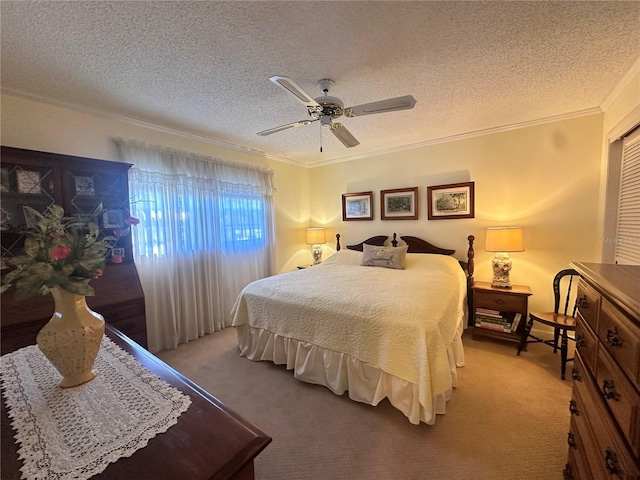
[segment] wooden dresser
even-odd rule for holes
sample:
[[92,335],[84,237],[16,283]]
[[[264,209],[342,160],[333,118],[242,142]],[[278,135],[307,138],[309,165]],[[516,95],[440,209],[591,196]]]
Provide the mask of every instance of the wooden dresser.
[[[180,416],[177,423],[165,432],[152,438],[147,445],[128,457],[123,457],[112,463],[101,473],[90,478],[97,480],[118,480],[125,479],[148,480],[174,480],[178,479],[201,480],[254,480],[254,459],[271,442],[271,438],[262,431],[226,406],[216,398],[107,324],[105,333],[118,345],[135,358],[150,371],[191,398],[192,402],[187,411]],[[18,458],[15,439],[4,397],[1,397],[1,480],[17,480],[21,478],[22,460]]]
[[613,479],[640,480],[640,266],[582,263],[572,263],[571,267],[576,269],[582,277],[578,289],[578,308],[576,334],[576,353],[572,377],[574,381],[570,404],[571,418],[568,440],[569,447],[567,464],[564,473],[564,479],[592,479],[596,480]]

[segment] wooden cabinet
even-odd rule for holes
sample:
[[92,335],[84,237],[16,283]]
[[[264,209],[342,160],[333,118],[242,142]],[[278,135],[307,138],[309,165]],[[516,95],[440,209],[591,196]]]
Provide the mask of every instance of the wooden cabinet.
[[501,331],[496,328],[488,328],[490,325],[484,327],[476,326],[473,327],[473,338],[486,337],[519,343],[521,341],[525,325],[528,315],[528,298],[532,293],[528,286],[518,285],[513,285],[510,289],[492,287],[489,282],[475,282],[472,287],[473,293],[473,306],[471,314],[475,320],[478,309],[483,309],[498,312],[501,317],[505,319],[505,324],[513,324],[516,314],[520,315],[519,323],[515,331]]
[[579,263],[571,264],[581,275],[577,300],[578,304],[575,363],[572,372],[574,382],[570,407],[571,417],[570,432],[568,437],[569,451],[564,475],[566,479],[640,479],[640,300],[640,266]]
[[[3,273],[8,271],[8,260],[21,252],[30,219],[24,205],[42,212],[51,204],[61,205],[68,216],[87,216],[101,203],[104,213],[96,219],[102,234],[118,237],[116,255],[108,258],[103,276],[91,281],[96,296],[87,297],[88,305],[121,331],[146,348],[147,342],[144,297],[133,260],[131,240],[124,221],[129,215],[128,172],[129,164],[13,148],[3,146],[1,150],[2,160],[1,170],[0,260]],[[37,333],[53,314],[53,299],[49,296],[36,296],[24,301],[15,302],[12,289],[2,294],[1,329],[1,353],[5,353],[34,343]]]

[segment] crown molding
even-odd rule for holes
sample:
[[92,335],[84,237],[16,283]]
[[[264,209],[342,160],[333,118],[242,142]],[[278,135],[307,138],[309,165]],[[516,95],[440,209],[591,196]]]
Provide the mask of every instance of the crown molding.
[[625,88],[629,86],[629,85],[636,76],[640,74],[640,56],[634,63],[630,69],[625,75],[612,90],[609,94],[605,99],[601,105],[601,109],[605,111],[609,108]]
[[112,120],[120,121],[159,132],[174,135],[193,140],[228,149],[261,157],[268,160],[281,162],[303,167],[310,168],[307,164],[287,158],[273,155],[254,149],[224,141],[219,140],[205,135],[197,134],[131,117],[125,116],[87,107],[81,105],[63,101],[44,96],[34,94],[16,89],[2,87],[0,90],[3,94],[7,94],[80,112]]
[[509,131],[536,126],[598,114],[602,114],[603,110],[599,107],[596,107],[585,110],[519,123],[479,130],[472,132],[433,139],[422,142],[411,144],[359,155],[350,156],[332,160],[318,162],[310,164],[311,168],[376,156],[381,155],[385,155],[445,143],[457,141]]
[[[284,157],[268,154],[262,151],[223,141],[207,136],[177,129],[134,118],[90,108],[76,104],[34,94],[16,89],[2,87],[0,91],[4,93],[105,118],[124,122],[156,131],[173,135],[244,153],[261,157],[271,161],[276,161],[289,164],[308,169],[366,158],[411,150],[439,144],[457,141],[530,127],[603,113],[603,109],[599,107],[535,120],[479,130],[472,132],[432,139],[422,142],[356,155],[342,157],[330,160],[308,163],[302,162]],[[624,88],[624,81],[629,82],[633,77],[633,68],[618,85],[615,90]],[[640,58],[633,67],[640,67]]]

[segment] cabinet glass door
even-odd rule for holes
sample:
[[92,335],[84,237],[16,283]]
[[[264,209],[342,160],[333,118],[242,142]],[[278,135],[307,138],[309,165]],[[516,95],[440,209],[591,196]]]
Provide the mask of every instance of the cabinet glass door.
[[49,206],[56,203],[54,169],[45,167],[15,165],[4,163],[0,169],[0,180],[1,204],[0,209],[1,267],[6,268],[8,259],[19,254],[24,244],[26,230],[30,226],[34,226],[34,220],[24,207],[28,206],[42,213]]

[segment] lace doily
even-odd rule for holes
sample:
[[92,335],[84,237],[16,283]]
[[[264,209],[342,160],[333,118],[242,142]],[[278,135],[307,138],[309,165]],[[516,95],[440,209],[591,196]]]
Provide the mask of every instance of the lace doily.
[[94,366],[97,376],[87,384],[67,389],[58,387],[61,376],[35,345],[1,356],[0,379],[11,423],[15,431],[19,458],[24,460],[21,478],[54,480],[71,479],[86,479],[103,471],[109,464],[146,446],[149,440],[177,423],[177,419],[191,404],[191,399],[152,373],[105,336]]

